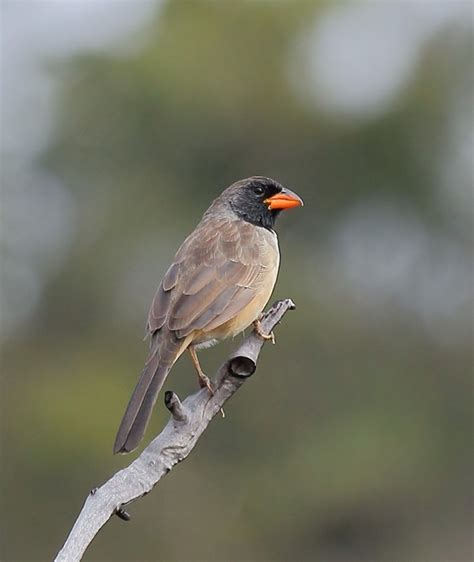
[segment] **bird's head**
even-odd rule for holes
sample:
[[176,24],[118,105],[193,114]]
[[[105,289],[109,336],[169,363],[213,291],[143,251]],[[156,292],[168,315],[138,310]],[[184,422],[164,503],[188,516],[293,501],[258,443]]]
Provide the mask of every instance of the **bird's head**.
[[288,209],[303,205],[302,199],[292,191],[284,187],[276,181],[270,178],[262,176],[255,176],[238,181],[227,188],[220,197],[224,203],[228,204],[233,212],[242,219],[253,224],[267,228],[272,229],[278,216],[282,210]]

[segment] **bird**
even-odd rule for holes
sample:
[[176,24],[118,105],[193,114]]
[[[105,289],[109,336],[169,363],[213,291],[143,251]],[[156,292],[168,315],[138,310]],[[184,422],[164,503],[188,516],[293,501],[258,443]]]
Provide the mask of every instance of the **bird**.
[[274,180],[264,176],[253,176],[234,183],[223,191],[211,204],[195,229],[184,241],[176,253],[155,294],[149,311],[146,329],[150,339],[150,350],[140,377],[123,416],[114,444],[114,453],[129,453],[139,445],[147,426],[158,395],[171,369],[179,357],[188,350],[202,386],[213,392],[211,383],[202,370],[196,352],[227,338],[232,338],[254,323],[256,333],[267,340],[273,336],[263,333],[259,321],[264,308],[271,296],[277,279],[280,261],[280,254],[277,235],[274,229],[276,219],[282,211],[303,205],[302,199],[295,193]]

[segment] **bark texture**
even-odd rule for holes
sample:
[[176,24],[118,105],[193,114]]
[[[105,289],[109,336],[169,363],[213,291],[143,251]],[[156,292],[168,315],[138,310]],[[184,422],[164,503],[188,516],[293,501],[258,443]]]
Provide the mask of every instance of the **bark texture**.
[[[178,463],[185,459],[192,450],[214,416],[219,413],[225,403],[255,371],[258,357],[265,340],[253,331],[219,369],[213,382],[215,391],[213,397],[205,387],[181,402],[174,392],[169,391],[165,393],[165,404],[171,413],[170,419],[163,430],[128,467],[119,471],[100,487],[91,491],[63,547],[55,558],[57,562],[75,562],[80,560],[87,548],[104,524],[115,514],[128,521],[129,515],[123,510],[124,506],[146,494]],[[276,302],[261,320],[261,329],[269,335],[287,311],[295,308],[294,303],[289,299]]]

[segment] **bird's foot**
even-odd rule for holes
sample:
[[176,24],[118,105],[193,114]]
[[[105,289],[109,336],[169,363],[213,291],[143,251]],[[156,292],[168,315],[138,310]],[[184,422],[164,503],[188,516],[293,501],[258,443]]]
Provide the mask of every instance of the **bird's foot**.
[[[215,395],[214,394],[214,390],[210,381],[209,377],[206,376],[202,370],[196,353],[195,347],[191,346],[188,349],[193,363],[197,372],[199,381],[199,386],[202,388],[207,388],[211,396]],[[222,417],[225,417],[224,409],[220,409]]]
[[253,324],[255,333],[266,341],[271,341],[273,345],[274,344],[276,343],[275,337],[273,331],[272,331],[268,334],[264,333],[260,322],[260,319],[256,319]]
[[[209,377],[208,377],[203,373],[201,372],[198,374],[199,378],[199,384],[201,388],[207,388],[212,396],[214,395],[214,390],[210,381]],[[225,417],[225,413],[222,407],[220,410],[222,418],[224,418]]]
[[209,377],[207,377],[204,373],[200,372],[199,374],[198,372],[199,384],[200,388],[207,388],[212,396],[213,394],[214,396],[214,391],[211,383]]

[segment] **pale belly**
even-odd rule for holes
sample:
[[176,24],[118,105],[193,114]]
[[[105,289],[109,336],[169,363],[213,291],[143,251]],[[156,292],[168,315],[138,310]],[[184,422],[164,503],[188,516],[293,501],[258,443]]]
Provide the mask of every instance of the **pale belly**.
[[260,315],[271,296],[275,284],[274,280],[269,288],[261,293],[234,318],[229,321],[220,328],[226,335],[223,337],[233,337],[241,332],[251,325]]

